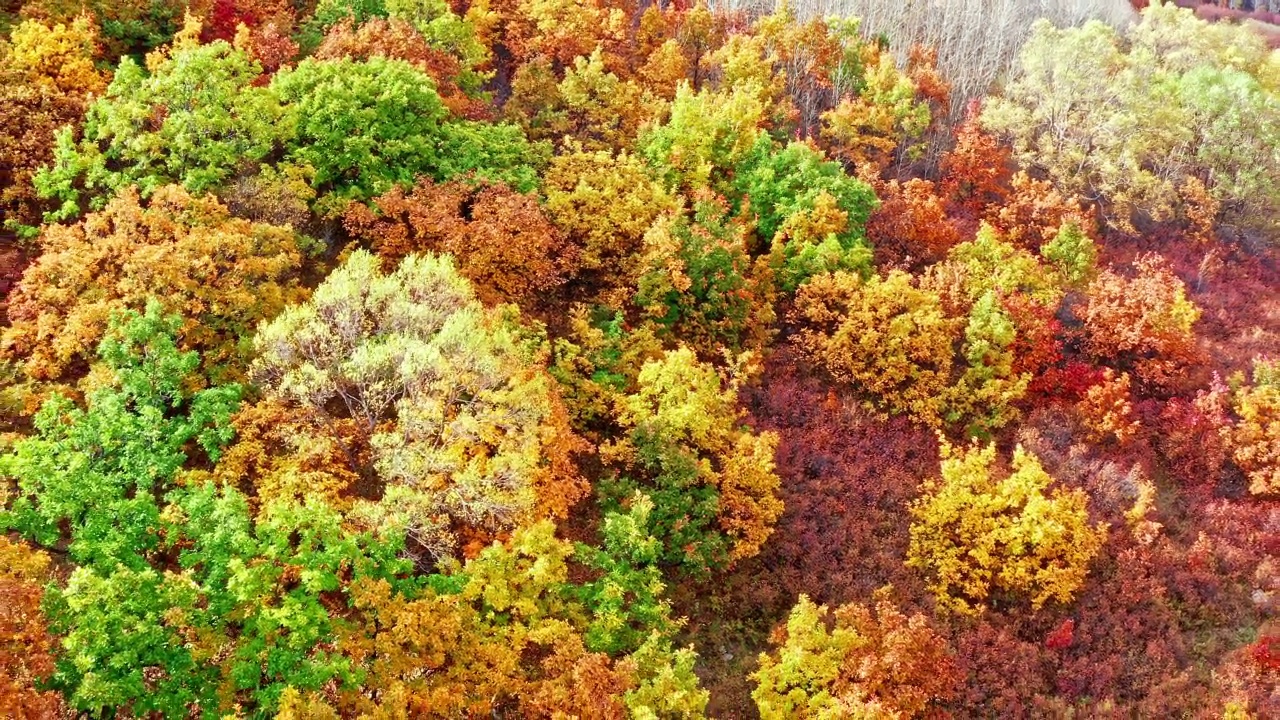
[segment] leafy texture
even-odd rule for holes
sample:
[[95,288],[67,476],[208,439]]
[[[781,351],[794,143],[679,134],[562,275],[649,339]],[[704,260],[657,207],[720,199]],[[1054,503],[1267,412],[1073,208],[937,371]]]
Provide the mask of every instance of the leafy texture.
[[996,446],[955,449],[943,443],[941,477],[925,483],[926,494],[912,507],[911,543],[907,563],[924,571],[940,608],[964,614],[980,613],[1001,599],[1027,598],[1036,610],[1050,600],[1069,602],[1083,583],[1091,561],[1106,540],[1106,527],[1088,525],[1087,497],[1082,490],[1048,490],[1053,481],[1035,456],[1018,447],[1013,456],[1010,471],[1001,479],[995,467]]

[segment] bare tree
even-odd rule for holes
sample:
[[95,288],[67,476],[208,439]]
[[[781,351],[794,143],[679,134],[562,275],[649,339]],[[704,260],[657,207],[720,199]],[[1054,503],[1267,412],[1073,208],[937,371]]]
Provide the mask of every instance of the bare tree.
[[[860,18],[862,32],[869,37],[883,35],[888,38],[900,64],[905,64],[911,45],[922,44],[937,49],[939,70],[953,86],[951,114],[953,121],[959,118],[970,100],[984,96],[1013,64],[1022,45],[1029,36],[1032,22],[1045,17],[1058,26],[1077,26],[1091,19],[1100,19],[1118,27],[1127,25],[1136,18],[1128,0],[884,0],[791,0],[790,5],[799,18],[831,15]],[[768,13],[773,9],[776,0],[710,0],[715,9],[752,14]]]

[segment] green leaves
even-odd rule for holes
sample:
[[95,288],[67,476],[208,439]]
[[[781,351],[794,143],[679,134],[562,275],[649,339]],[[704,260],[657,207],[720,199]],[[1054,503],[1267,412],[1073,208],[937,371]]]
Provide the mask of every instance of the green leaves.
[[48,220],[70,220],[88,207],[96,209],[121,188],[135,183],[145,197],[167,183],[180,183],[194,193],[220,188],[236,173],[280,152],[289,162],[313,169],[312,186],[321,193],[333,193],[336,199],[373,197],[396,184],[411,185],[420,174],[439,181],[471,171],[484,178],[503,180],[524,192],[537,187],[537,168],[545,163],[545,148],[530,145],[517,127],[450,120],[431,77],[404,62],[376,56],[366,61],[308,59],[275,75],[267,87],[258,82],[262,69],[250,56],[220,40],[203,46],[186,39],[152,61],[151,75],[125,57],[106,95],[90,107],[81,141],[64,131],[58,135],[53,164],[37,173],[34,184],[41,195],[61,202]]
[[158,304],[152,302],[145,315],[125,314],[116,321],[111,335],[100,344],[99,353],[113,384],[89,393],[85,410],[79,409],[68,399],[57,397],[47,402],[36,417],[37,435],[18,442],[13,454],[0,459],[0,470],[17,478],[23,495],[3,517],[3,523],[50,545],[59,534],[58,527],[65,522],[70,528],[70,553],[78,563],[109,568],[120,562],[135,570],[143,567],[147,553],[156,548],[159,511],[156,500],[188,458],[188,443],[195,440],[212,458],[229,439],[227,420],[240,401],[240,387],[231,385],[191,392],[198,354],[177,352],[173,339],[177,318],[161,316]]
[[82,138],[78,143],[65,131],[58,136],[53,166],[38,172],[34,182],[42,196],[59,198],[63,207],[49,215],[50,220],[67,220],[78,214],[85,205],[97,209],[124,186],[135,183],[146,196],[164,184],[181,183],[193,192],[202,192],[224,183],[242,163],[259,161],[292,131],[290,117],[270,90],[253,85],[262,68],[246,54],[221,41],[205,45],[181,44],[168,55],[162,55],[149,75],[132,58],[124,57],[105,96],[89,107]]
[[668,638],[679,624],[671,618],[670,603],[662,598],[665,585],[658,565],[663,543],[649,531],[650,516],[654,509],[654,502],[640,491],[632,497],[627,513],[608,513],[603,524],[603,550],[579,543],[575,551],[583,562],[602,574],[600,578],[581,587],[580,591],[585,603],[594,613],[584,636],[589,649],[614,654],[634,650],[654,634]]

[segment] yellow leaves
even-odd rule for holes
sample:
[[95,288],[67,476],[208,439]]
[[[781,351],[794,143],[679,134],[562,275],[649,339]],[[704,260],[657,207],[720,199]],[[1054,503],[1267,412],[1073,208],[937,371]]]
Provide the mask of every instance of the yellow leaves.
[[754,556],[772,533],[773,525],[782,514],[783,504],[777,496],[781,481],[774,470],[774,458],[778,440],[776,433],[766,432],[759,435],[742,434],[736,440],[732,453],[724,461],[724,469],[719,481],[720,499],[719,525],[727,534],[738,539],[730,554],[731,561]]
[[938,295],[914,286],[911,275],[895,270],[885,277],[875,276],[864,282],[852,274],[840,273],[817,276],[798,291],[795,315],[807,325],[797,335],[801,350],[840,381],[859,388],[875,406],[891,413],[906,413],[927,424],[939,424],[953,363],[953,340],[960,326],[957,320],[946,316]]
[[554,158],[545,176],[546,208],[553,222],[566,233],[582,248],[581,264],[584,270],[608,270],[609,281],[629,285],[635,271],[633,258],[640,250],[643,237],[656,218],[675,206],[672,197],[649,176],[645,163],[634,155],[572,148],[570,152]]
[[1234,460],[1248,477],[1250,492],[1256,495],[1269,496],[1280,494],[1280,371],[1280,363],[1259,360],[1255,360],[1253,385],[1243,387],[1236,393],[1233,405],[1240,419],[1237,425],[1229,431]]
[[1007,475],[1000,479],[995,475],[996,445],[955,449],[943,440],[941,477],[925,483],[925,495],[912,505],[911,543],[906,564],[925,571],[940,608],[964,614],[980,614],[995,595],[1009,594],[1028,598],[1036,610],[1050,600],[1068,602],[1083,583],[1090,562],[1106,540],[1106,526],[1088,526],[1087,497],[1081,489],[1047,491],[1053,482],[1036,457],[1017,446]]
[[[720,377],[711,365],[699,361],[690,348],[682,347],[644,365],[639,372],[637,391],[623,400],[620,423],[668,443],[687,447],[695,453],[698,479],[719,491],[717,525],[735,543],[730,551],[731,561],[754,556],[773,531],[773,526],[784,506],[776,496],[781,483],[774,469],[774,455],[779,437],[772,432],[754,434],[738,427],[737,394],[733,387],[723,389]],[[628,458],[634,449],[629,443],[611,451],[620,459]]]
[[94,67],[94,60],[99,52],[97,26],[89,15],[79,15],[69,26],[60,22],[51,27],[34,20],[26,20],[14,29],[10,38],[11,48],[9,67],[26,77],[28,82],[50,84],[60,92],[75,95],[99,94],[106,88],[107,78]]
[[864,89],[856,96],[843,98],[835,108],[822,114],[822,136],[832,142],[832,153],[859,166],[867,166],[879,172],[889,165],[899,147],[921,136],[930,123],[930,111],[927,103],[916,99],[915,83],[897,68],[891,55],[869,44],[864,52]]

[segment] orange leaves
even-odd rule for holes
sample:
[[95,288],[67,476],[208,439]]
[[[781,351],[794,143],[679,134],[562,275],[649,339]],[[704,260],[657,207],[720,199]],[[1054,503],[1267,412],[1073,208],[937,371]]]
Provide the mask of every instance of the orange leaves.
[[974,217],[980,216],[988,206],[1001,203],[1008,193],[1008,184],[1013,162],[1008,148],[998,142],[994,136],[982,130],[977,120],[978,106],[974,104],[970,106],[968,119],[956,130],[956,143],[953,149],[942,158],[941,165],[942,172],[941,193],[952,203]]
[[63,715],[62,699],[56,693],[36,690],[36,682],[45,679],[54,672],[55,639],[48,634],[40,607],[44,591],[42,585],[48,580],[49,558],[45,553],[33,550],[24,543],[11,541],[6,535],[0,535],[0,714],[10,717],[49,720]]
[[877,197],[882,201],[880,207],[872,213],[867,225],[867,236],[875,250],[880,264],[911,267],[941,260],[949,249],[961,242],[961,234],[947,214],[942,200],[935,191],[934,182],[916,178],[902,182],[895,180],[874,182]]
[[207,368],[220,367],[234,376],[244,359],[241,339],[252,332],[254,325],[307,295],[297,279],[304,255],[299,238],[289,229],[231,217],[226,207],[211,197],[195,198],[176,185],[159,189],[144,208],[135,189],[126,189],[100,212],[88,215],[80,224],[47,226],[42,238],[44,254],[28,268],[10,301],[11,328],[4,334],[5,351],[25,361],[28,374],[41,379],[58,379],[74,364],[85,359],[105,330],[111,311],[126,307],[140,310],[152,296],[184,320],[179,337],[183,349],[201,349]]
[[551,223],[534,196],[519,193],[502,184],[471,186],[461,180],[437,185],[424,179],[407,193],[397,188],[373,200],[377,213],[370,207],[353,204],[344,219],[349,232],[372,243],[373,249],[390,264],[411,253],[428,251],[453,253],[460,273],[474,283],[479,297],[490,303],[511,301],[538,307],[538,299],[565,282],[577,269],[578,251]]
[[1105,368],[1101,382],[1090,387],[1076,407],[1082,422],[1091,432],[1097,442],[1113,436],[1121,445],[1125,444],[1137,434],[1141,424],[1133,416],[1130,380],[1128,373],[1117,374],[1110,368]]
[[1132,368],[1139,381],[1150,386],[1165,387],[1176,379],[1182,367],[1196,357],[1197,347],[1193,327],[1201,311],[1186,295],[1186,287],[1159,255],[1140,256],[1133,264],[1138,274],[1130,280],[1106,269],[1088,288],[1089,299],[1084,317],[1089,349],[1095,356],[1111,359]]

